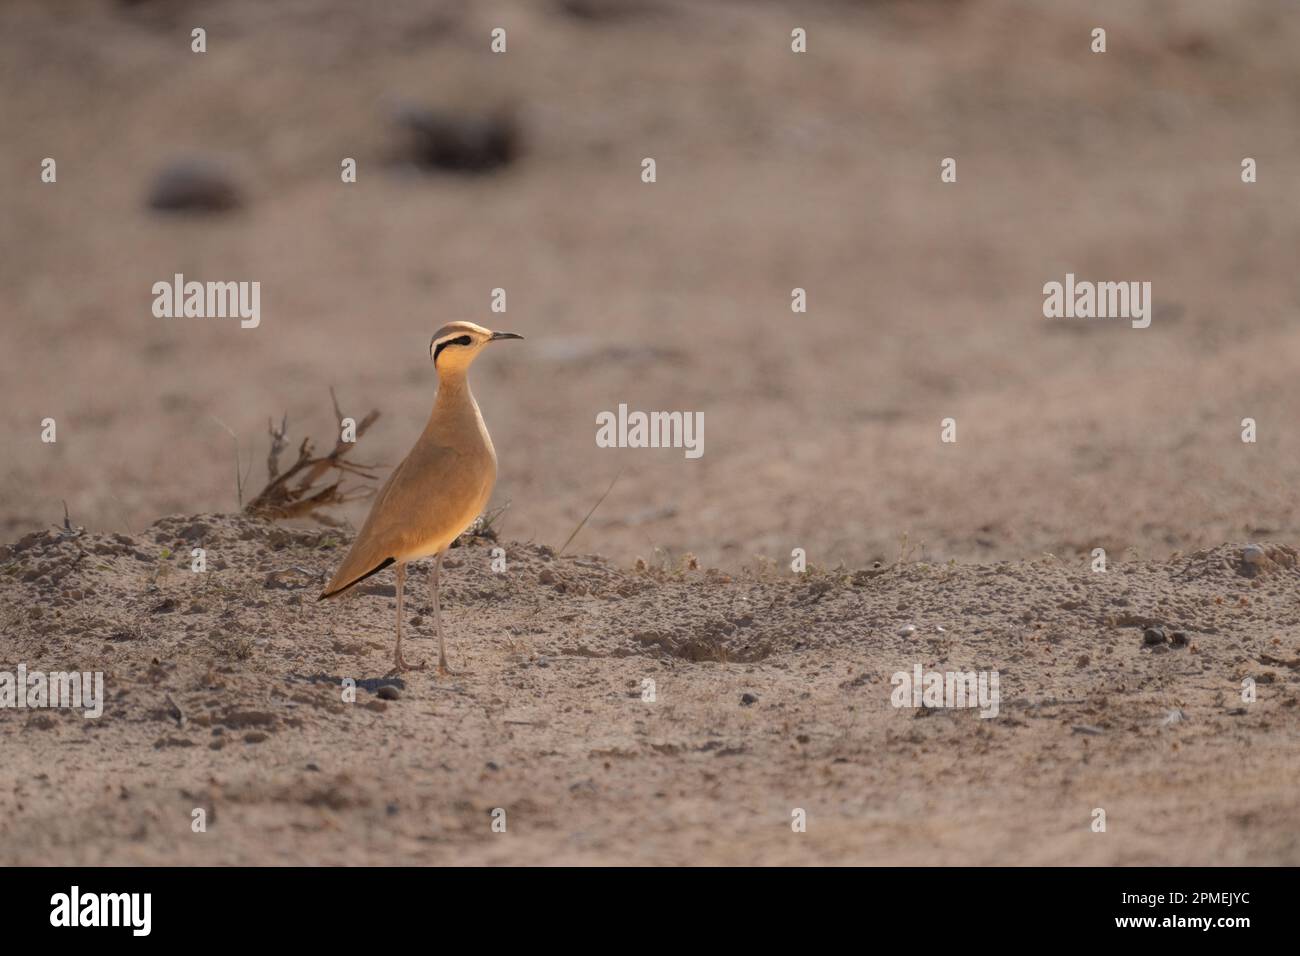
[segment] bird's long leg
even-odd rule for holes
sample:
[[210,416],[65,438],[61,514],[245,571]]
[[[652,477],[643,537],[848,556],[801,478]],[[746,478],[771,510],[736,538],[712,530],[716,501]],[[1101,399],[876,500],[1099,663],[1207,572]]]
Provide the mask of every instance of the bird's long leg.
[[396,643],[394,671],[399,672],[410,669],[423,669],[423,664],[410,665],[405,661],[401,651],[404,585],[406,574],[405,562],[396,565],[396,593],[397,603]]
[[438,670],[439,674],[446,675],[452,673],[448,667],[445,651],[445,643],[440,618],[439,585],[439,578],[443,552],[439,552],[436,556],[431,575],[432,604],[435,627],[439,643],[439,661]]

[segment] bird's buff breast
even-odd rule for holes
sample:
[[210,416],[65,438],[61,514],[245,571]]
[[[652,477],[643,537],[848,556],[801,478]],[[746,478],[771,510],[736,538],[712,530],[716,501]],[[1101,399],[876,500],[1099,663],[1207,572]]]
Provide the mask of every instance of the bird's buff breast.
[[[482,514],[490,499],[495,481],[496,463],[493,455],[490,460],[482,462],[480,468],[466,468],[457,478],[445,483],[438,493],[418,503],[417,508],[421,513],[413,523],[427,526],[433,534],[411,542],[411,549],[404,560],[413,560],[433,555],[444,550]],[[468,476],[477,472],[483,476],[483,480],[475,481]]]

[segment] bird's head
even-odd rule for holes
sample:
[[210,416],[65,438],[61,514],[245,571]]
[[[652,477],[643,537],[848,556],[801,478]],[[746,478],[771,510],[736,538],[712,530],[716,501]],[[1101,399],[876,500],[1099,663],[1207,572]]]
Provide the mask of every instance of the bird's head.
[[443,326],[434,335],[430,344],[430,355],[440,375],[466,370],[480,351],[490,342],[505,339],[523,339],[521,335],[508,332],[495,332],[468,321],[456,321]]

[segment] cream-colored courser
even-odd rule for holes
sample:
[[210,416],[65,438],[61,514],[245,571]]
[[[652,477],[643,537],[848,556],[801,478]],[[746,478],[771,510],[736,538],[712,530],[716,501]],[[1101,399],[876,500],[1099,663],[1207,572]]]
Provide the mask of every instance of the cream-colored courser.
[[439,645],[439,673],[448,673],[437,589],[443,553],[482,512],[491,495],[498,467],[494,447],[468,384],[467,373],[472,361],[490,341],[523,338],[515,333],[495,332],[469,322],[453,322],[440,329],[431,340],[430,354],[440,379],[432,413],[418,441],[380,490],[369,515],[349,553],[319,599],[331,598],[392,564],[396,571],[397,624],[395,670],[421,669],[423,664],[409,665],[402,656],[403,595],[407,562],[435,555],[431,579],[433,614]]

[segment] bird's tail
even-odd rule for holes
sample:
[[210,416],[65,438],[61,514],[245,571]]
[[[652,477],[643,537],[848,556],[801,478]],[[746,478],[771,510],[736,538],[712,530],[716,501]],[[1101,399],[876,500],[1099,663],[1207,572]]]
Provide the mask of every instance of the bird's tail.
[[338,596],[363,580],[375,574],[393,564],[395,559],[390,557],[368,571],[340,585],[338,574],[323,593],[318,597],[318,601]]

